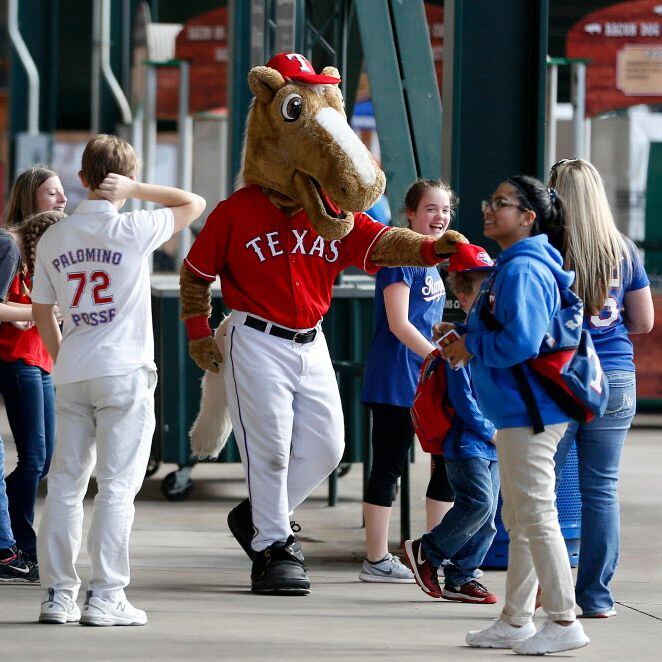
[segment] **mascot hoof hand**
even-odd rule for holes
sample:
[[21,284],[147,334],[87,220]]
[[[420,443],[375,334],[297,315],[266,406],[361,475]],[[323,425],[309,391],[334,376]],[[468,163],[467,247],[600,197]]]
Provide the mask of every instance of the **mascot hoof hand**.
[[451,230],[447,230],[435,243],[434,248],[436,255],[440,257],[444,257],[456,252],[456,244],[461,243],[469,243],[466,237],[457,231]]
[[215,373],[219,373],[219,367],[223,361],[223,357],[214,338],[211,335],[206,337],[197,339],[189,342],[189,355],[193,360],[201,369],[210,371]]

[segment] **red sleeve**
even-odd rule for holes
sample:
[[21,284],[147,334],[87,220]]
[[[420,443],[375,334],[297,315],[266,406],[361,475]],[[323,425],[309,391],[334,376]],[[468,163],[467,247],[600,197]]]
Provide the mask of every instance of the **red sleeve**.
[[194,242],[184,262],[185,266],[193,273],[203,279],[213,282],[224,266],[227,247],[230,222],[226,201],[220,202],[208,217],[202,230]]
[[371,274],[376,273],[380,267],[371,261],[370,256],[379,238],[384,232],[388,232],[390,228],[374,220],[364,213],[355,213],[354,220],[354,227],[343,241],[344,266],[355,266]]

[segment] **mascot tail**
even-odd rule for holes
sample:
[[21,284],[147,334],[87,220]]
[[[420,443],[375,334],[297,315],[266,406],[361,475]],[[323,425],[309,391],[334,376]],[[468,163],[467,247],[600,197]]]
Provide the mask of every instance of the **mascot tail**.
[[[191,441],[191,450],[194,457],[201,459],[210,458],[215,459],[222,451],[232,430],[224,381],[224,364],[221,364],[218,374],[206,371],[202,379],[200,408],[197,416],[189,433]],[[229,317],[226,317],[216,330],[215,335],[215,340],[222,340]]]

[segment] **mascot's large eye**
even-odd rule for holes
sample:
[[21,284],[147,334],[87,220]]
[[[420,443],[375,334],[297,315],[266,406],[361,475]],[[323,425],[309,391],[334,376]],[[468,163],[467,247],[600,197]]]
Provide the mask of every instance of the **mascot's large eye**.
[[290,122],[296,121],[300,117],[303,106],[303,100],[300,94],[292,93],[285,97],[282,103],[281,112],[285,121]]

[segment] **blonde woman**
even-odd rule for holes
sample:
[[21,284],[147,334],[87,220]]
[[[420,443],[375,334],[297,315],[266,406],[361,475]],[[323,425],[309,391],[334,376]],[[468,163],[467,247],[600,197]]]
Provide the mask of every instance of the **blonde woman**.
[[618,562],[620,541],[620,516],[617,490],[620,460],[625,439],[635,413],[636,397],[633,349],[629,334],[649,333],[653,326],[654,312],[648,277],[634,245],[620,234],[615,224],[600,175],[593,165],[581,159],[559,161],[551,170],[549,185],[556,188],[566,207],[565,267],[576,272],[574,288],[585,304],[585,327],[589,330],[610,386],[610,396],[605,416],[586,424],[571,422],[556,454],[557,475],[561,472],[572,442],[576,440],[582,508],[581,531],[581,549],[576,585],[576,599],[584,617],[607,618],[616,614],[610,584]]

